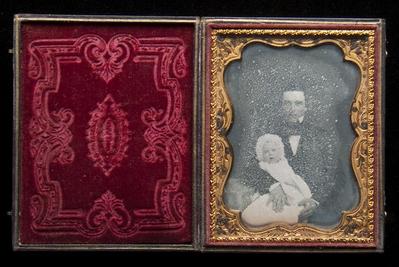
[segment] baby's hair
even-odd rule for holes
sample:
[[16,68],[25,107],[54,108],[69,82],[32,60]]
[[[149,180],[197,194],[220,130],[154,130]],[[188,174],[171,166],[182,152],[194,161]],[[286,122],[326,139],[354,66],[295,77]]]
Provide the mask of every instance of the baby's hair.
[[[260,136],[257,141],[256,148],[256,154],[257,158],[259,161],[263,161],[263,148],[266,143],[274,143],[282,147],[284,147],[284,145],[281,138],[277,135],[271,134],[266,134],[261,136]],[[283,152],[284,154],[284,149]]]

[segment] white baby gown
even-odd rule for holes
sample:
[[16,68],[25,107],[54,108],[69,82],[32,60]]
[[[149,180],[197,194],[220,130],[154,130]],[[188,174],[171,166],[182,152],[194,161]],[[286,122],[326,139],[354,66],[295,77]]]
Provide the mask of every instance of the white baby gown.
[[282,212],[275,212],[272,208],[272,202],[267,204],[270,194],[268,193],[261,196],[254,201],[246,208],[242,211],[241,218],[245,225],[252,227],[259,227],[270,223],[279,222],[291,224],[298,222],[298,216],[304,207],[297,204],[305,198],[311,198],[311,192],[308,186],[299,175],[295,174],[285,157],[276,163],[259,162],[260,168],[264,170],[272,176],[277,182],[270,187],[269,191],[271,191],[280,184],[287,197],[287,201],[290,205],[284,205]]

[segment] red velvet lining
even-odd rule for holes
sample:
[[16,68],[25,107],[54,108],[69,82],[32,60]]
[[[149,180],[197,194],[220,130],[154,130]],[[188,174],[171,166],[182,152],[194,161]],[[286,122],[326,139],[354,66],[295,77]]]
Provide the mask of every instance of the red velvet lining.
[[22,146],[19,203],[20,215],[19,236],[21,244],[60,243],[191,243],[192,237],[192,146],[194,48],[195,24],[161,24],[137,23],[133,24],[75,23],[32,23],[23,23],[21,31],[21,120],[21,142]]

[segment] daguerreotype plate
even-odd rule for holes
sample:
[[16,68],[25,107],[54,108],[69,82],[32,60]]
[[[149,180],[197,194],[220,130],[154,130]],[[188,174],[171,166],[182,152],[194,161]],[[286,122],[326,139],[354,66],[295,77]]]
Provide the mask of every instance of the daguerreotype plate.
[[383,213],[382,163],[382,115],[384,48],[384,25],[382,20],[320,20],[316,21],[300,20],[207,19],[203,22],[204,82],[203,129],[204,137],[204,217],[205,247],[263,248],[290,247],[299,249],[319,247],[382,250]]

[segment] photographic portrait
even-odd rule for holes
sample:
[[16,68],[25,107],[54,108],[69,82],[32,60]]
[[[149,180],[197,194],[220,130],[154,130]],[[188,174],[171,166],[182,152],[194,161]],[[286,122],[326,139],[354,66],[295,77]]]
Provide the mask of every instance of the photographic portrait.
[[302,23],[295,21],[295,28],[287,21],[252,23],[251,19],[248,24],[209,19],[206,30],[208,41],[205,51],[206,56],[205,119],[205,225],[207,233],[206,243],[213,246],[226,245],[249,246],[379,246],[380,226],[379,220],[382,205],[381,190],[381,49],[378,21],[359,25],[354,22],[331,24],[322,22]]
[[[231,174],[225,187],[224,198],[228,208],[241,210],[243,223],[249,227],[261,227],[271,223],[307,223],[322,227],[331,227],[338,224],[342,213],[355,207],[359,200],[359,189],[356,184],[356,179],[350,165],[350,149],[355,137],[350,121],[350,112],[352,100],[360,81],[360,71],[353,63],[343,61],[344,56],[339,47],[330,44],[322,45],[312,48],[303,48],[292,46],[284,48],[276,48],[263,44],[253,44],[243,49],[242,59],[227,66],[224,79],[234,108],[234,122],[228,135],[234,154],[234,159]],[[268,164],[265,158],[273,147],[266,148],[271,141],[263,140],[267,134],[278,139],[274,147],[281,145],[283,152],[279,157],[273,157],[278,161]],[[298,189],[303,183],[306,188],[295,193],[300,194],[295,201],[290,201],[295,195],[290,188],[284,188],[291,184]],[[293,211],[287,212],[294,207],[301,209],[301,212]],[[299,176],[298,181],[294,179]]]

